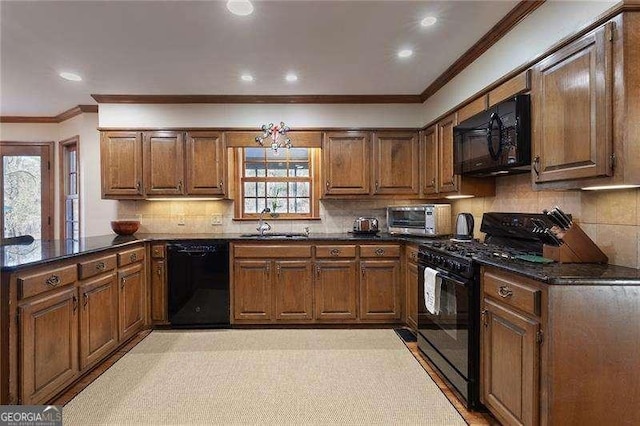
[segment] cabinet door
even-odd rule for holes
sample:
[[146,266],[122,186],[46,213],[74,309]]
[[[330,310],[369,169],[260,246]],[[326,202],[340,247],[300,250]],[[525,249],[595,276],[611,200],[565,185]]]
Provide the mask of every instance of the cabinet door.
[[271,301],[271,261],[267,260],[235,260],[234,265],[233,293],[234,301],[234,319],[239,320],[271,320],[272,316]]
[[484,325],[481,332],[481,352],[482,362],[481,395],[482,401],[502,423],[516,425],[537,425],[539,420],[539,350],[536,339],[539,326],[538,322],[525,317],[490,300],[486,297],[484,301],[483,320]]
[[395,320],[400,318],[399,287],[399,280],[400,274],[399,261],[395,260],[368,260],[360,262],[361,274],[360,297],[361,314],[360,319],[383,320]]
[[19,306],[20,324],[19,344],[20,348],[20,404],[42,404],[60,390],[74,380],[78,372],[78,300],[75,286],[48,296],[35,299]]
[[143,264],[139,263],[120,270],[118,274],[119,286],[119,333],[120,341],[126,340],[140,330],[144,324],[145,303],[144,292],[144,273]]
[[612,150],[612,101],[611,96],[613,71],[612,62],[611,23],[580,39],[547,58],[534,68],[532,100],[533,136],[533,180],[537,183],[611,175],[612,170],[610,158]]
[[276,274],[275,283],[275,316],[276,320],[313,320],[313,297],[311,279],[311,261],[275,261]]
[[187,166],[186,187],[186,193],[189,195],[225,195],[225,172],[226,168],[225,151],[221,132],[188,132],[186,135],[186,162]]
[[102,192],[103,197],[139,197],[143,195],[142,179],[143,175],[142,146],[141,132],[126,132],[102,132],[101,137],[101,170]]
[[80,368],[83,369],[101,359],[118,345],[118,296],[117,277],[115,273],[107,275],[83,283],[80,287],[80,298],[81,302],[80,315]]
[[355,260],[318,261],[315,265],[315,283],[314,287],[315,297],[315,317],[319,320],[355,320],[357,317],[357,294],[358,284],[357,265]]
[[361,195],[370,193],[370,137],[368,132],[345,132],[343,133],[326,133],[324,138],[322,151],[323,159],[323,170],[325,183],[324,195]]
[[151,264],[151,320],[156,323],[167,323],[168,317],[167,285],[165,261],[164,259],[152,259]]
[[407,322],[410,327],[414,329],[417,329],[418,306],[418,281],[419,271],[418,267],[415,263],[407,262],[406,275],[406,290]]
[[373,151],[374,155],[374,194],[389,194],[418,195],[419,191],[419,142],[417,133],[393,133],[379,132],[374,135]]
[[442,120],[437,124],[438,156],[438,177],[439,193],[454,192],[458,190],[458,180],[454,170],[454,137],[453,128],[457,123],[455,113]]
[[433,195],[438,193],[438,150],[437,127],[438,126],[434,125],[424,131],[423,136],[421,156],[424,165],[422,168],[422,195],[425,196]]
[[144,170],[146,195],[180,195],[184,194],[184,134],[180,132],[164,131],[144,132]]

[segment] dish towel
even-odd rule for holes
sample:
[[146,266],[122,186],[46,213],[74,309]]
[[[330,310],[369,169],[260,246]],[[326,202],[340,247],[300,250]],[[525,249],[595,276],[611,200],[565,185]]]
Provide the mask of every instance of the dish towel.
[[424,271],[424,297],[426,309],[432,314],[437,315],[439,314],[441,283],[441,279],[438,275],[438,271],[428,267],[426,267]]

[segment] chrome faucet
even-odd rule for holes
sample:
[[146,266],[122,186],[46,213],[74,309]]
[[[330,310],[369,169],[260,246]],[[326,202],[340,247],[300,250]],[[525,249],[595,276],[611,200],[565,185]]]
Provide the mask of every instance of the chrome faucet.
[[265,213],[269,213],[272,211],[267,207],[265,208],[264,208],[260,214],[258,227],[255,229],[260,232],[260,236],[264,236],[264,232],[267,231],[271,230],[271,225],[265,221],[263,220],[263,216]]

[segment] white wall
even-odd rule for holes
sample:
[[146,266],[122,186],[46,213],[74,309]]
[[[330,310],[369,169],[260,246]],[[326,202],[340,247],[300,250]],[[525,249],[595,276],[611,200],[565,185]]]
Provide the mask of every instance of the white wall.
[[547,1],[488,50],[480,57],[426,101],[423,105],[422,125],[427,124],[500,78],[543,53],[558,41],[570,35],[594,20],[598,16],[618,2],[617,0],[606,1]]
[[99,111],[99,123],[100,127],[225,127],[251,127],[256,128],[265,123],[283,121],[293,129],[298,127],[421,127],[421,104],[366,104],[362,105],[318,104],[198,104],[180,105],[176,104],[162,105],[136,104],[101,104]]

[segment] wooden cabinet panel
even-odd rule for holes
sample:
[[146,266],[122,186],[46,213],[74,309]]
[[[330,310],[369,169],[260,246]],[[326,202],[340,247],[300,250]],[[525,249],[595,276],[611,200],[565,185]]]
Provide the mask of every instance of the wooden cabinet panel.
[[501,273],[485,272],[483,276],[483,294],[498,300],[505,304],[530,314],[539,316],[541,312],[541,290],[532,286],[529,286],[523,283],[524,279],[518,279],[518,281],[512,279],[512,275],[507,273]]
[[81,304],[80,313],[80,366],[82,370],[100,360],[115,348],[118,343],[118,296],[117,277],[115,272],[83,283],[79,288]]
[[65,386],[72,382],[78,373],[78,300],[75,286],[51,295],[32,300],[19,306],[19,326],[20,374],[20,404],[42,404]]
[[117,260],[115,255],[109,255],[111,256],[106,256],[96,259],[88,261],[78,263],[78,273],[79,279],[87,279],[92,277],[115,269],[117,265]]
[[372,257],[376,258],[385,257],[400,257],[400,245],[383,245],[377,244],[375,245],[360,245],[360,253],[361,257]]
[[467,119],[472,117],[477,114],[487,109],[487,105],[488,99],[487,95],[483,95],[457,110],[457,121],[462,122]]
[[102,197],[108,197],[137,198],[143,195],[142,181],[143,175],[142,146],[142,137],[140,132],[119,131],[117,132],[103,132],[101,136],[101,169]]
[[364,320],[371,319],[379,320],[383,319],[388,320],[395,320],[400,318],[401,311],[399,300],[399,282],[400,274],[399,261],[389,260],[369,260],[360,262],[361,274],[360,297],[361,314],[360,318]]
[[437,126],[434,125],[424,131],[423,135],[421,159],[422,159],[422,195],[427,196],[439,193],[438,184],[438,149]]
[[168,306],[167,293],[168,291],[166,273],[166,264],[164,259],[152,259],[150,272],[151,276],[151,285],[150,289],[151,293],[151,320],[156,323],[166,323],[168,320]]
[[453,129],[457,122],[455,113],[437,123],[438,159],[438,192],[443,193],[458,191],[458,176],[455,175],[454,166],[454,136]]
[[275,316],[276,320],[291,320],[304,321],[313,319],[313,296],[311,279],[311,260],[305,261],[275,261],[276,276],[275,283]]
[[[530,89],[531,85],[531,70],[526,70],[503,83],[489,92],[488,96],[488,106],[491,107],[506,99],[511,98]],[[465,118],[461,118],[460,113],[458,111],[458,122],[462,122]]]
[[418,134],[413,132],[396,133],[376,132],[373,139],[373,164],[374,194],[389,194],[394,195],[398,194],[415,195],[419,194],[419,145]]
[[418,286],[419,270],[417,264],[409,262],[407,262],[406,273],[406,298],[405,298],[407,317],[407,323],[412,329],[417,329],[418,309]]
[[187,166],[186,187],[186,193],[189,195],[225,195],[226,167],[226,158],[222,132],[202,132],[187,132],[186,137],[186,162]]
[[144,180],[146,196],[159,195],[180,195],[184,194],[184,134],[181,132],[164,131],[144,132]]
[[121,341],[127,340],[141,329],[144,324],[146,302],[144,297],[145,277],[143,264],[139,263],[120,270],[118,274],[119,290],[119,337]]
[[31,275],[21,275],[17,278],[19,298],[28,298],[58,288],[75,283],[77,279],[77,273],[76,264],[45,271]]
[[330,132],[325,134],[322,151],[323,159],[324,189],[324,195],[361,195],[370,193],[370,164],[371,160],[370,147],[370,137],[368,132],[346,132],[334,133]]
[[609,24],[581,38],[542,61],[533,70],[532,110],[533,128],[533,182],[538,183],[612,175],[612,154],[612,81],[613,77],[611,36],[613,24]]
[[130,264],[138,262],[143,261],[145,257],[145,247],[139,247],[134,249],[124,251],[117,254],[118,260],[118,264],[120,267],[129,265]]
[[241,258],[311,258],[311,246],[307,245],[284,244],[272,245],[247,245],[243,244],[234,246],[234,258]]
[[271,260],[234,260],[234,267],[233,289],[234,307],[234,319],[239,320],[271,320],[272,316],[271,301]]
[[315,265],[315,282],[314,287],[315,299],[315,318],[318,320],[355,320],[357,317],[357,307],[358,281],[357,264],[355,260],[334,260],[330,261],[318,261]]
[[539,421],[539,350],[536,338],[540,326],[539,322],[521,315],[486,298],[484,298],[483,325],[481,333],[482,346],[481,350],[482,362],[481,395],[482,401],[503,424],[518,425],[537,425]]
[[165,257],[165,245],[163,244],[155,244],[151,246],[151,257],[155,259],[164,259]]
[[356,255],[356,245],[320,245],[316,247],[316,258],[354,258]]

